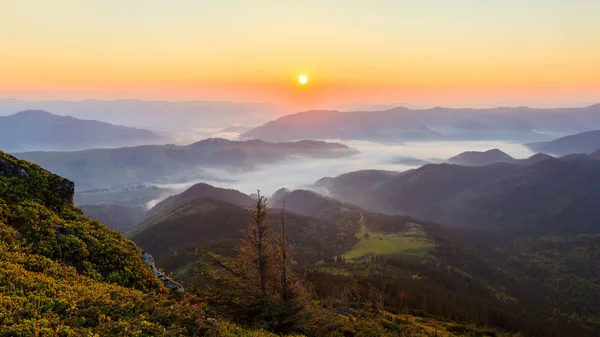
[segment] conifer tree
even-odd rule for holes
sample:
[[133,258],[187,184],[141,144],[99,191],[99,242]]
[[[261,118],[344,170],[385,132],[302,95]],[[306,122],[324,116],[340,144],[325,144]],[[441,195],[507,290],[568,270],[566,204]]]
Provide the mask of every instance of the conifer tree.
[[199,263],[198,270],[205,278],[207,284],[204,292],[210,305],[215,307],[225,314],[244,323],[267,327],[275,332],[286,332],[294,330],[302,323],[304,310],[308,300],[307,292],[300,279],[292,269],[292,253],[286,239],[286,222],[284,210],[281,211],[280,224],[280,234],[273,231],[267,219],[267,199],[259,194],[255,206],[251,213],[252,221],[242,234],[242,238],[235,250],[237,254],[235,258],[224,258],[208,252],[205,253],[210,263]]

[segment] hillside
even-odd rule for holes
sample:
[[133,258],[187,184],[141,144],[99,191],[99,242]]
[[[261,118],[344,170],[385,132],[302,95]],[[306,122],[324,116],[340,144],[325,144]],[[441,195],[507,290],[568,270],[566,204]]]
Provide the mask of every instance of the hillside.
[[150,217],[157,214],[175,204],[177,204],[189,199],[202,198],[213,198],[236,206],[249,207],[254,204],[254,200],[247,195],[236,190],[219,188],[203,183],[198,183],[179,194],[167,198],[157,204],[146,213]]
[[375,205],[371,205],[371,195],[384,184],[392,180],[402,173],[397,172],[374,170],[362,170],[343,174],[334,178],[330,177],[322,178],[314,184],[313,188],[325,195],[330,195],[343,202],[357,205],[368,208],[375,208]]
[[284,160],[292,156],[303,156],[313,158],[341,157],[353,155],[358,152],[342,144],[313,141],[302,141],[291,143],[269,143],[261,141],[231,141],[223,139],[208,139],[186,146],[164,145],[155,145],[108,149],[98,149],[74,152],[31,152],[14,154],[19,158],[34,162],[45,167],[58,174],[74,181],[81,190],[125,187],[151,183],[182,183],[214,177],[202,169],[214,168],[242,170],[252,169],[257,166]]
[[574,153],[591,153],[600,148],[600,130],[592,131],[580,133],[556,139],[552,141],[527,144],[526,145],[535,151],[539,151],[559,156],[562,156]]
[[[570,315],[581,313],[579,305],[589,303],[598,297],[590,296],[590,289],[581,289],[589,296],[583,300],[580,295],[570,297],[561,289],[527,276],[533,271],[521,265],[541,252],[531,247],[531,255],[515,255],[515,262],[508,258],[520,251],[507,248],[507,252],[499,252],[489,249],[485,241],[476,245],[469,242],[482,234],[457,231],[441,225],[405,216],[379,214],[351,208],[346,209],[341,202],[302,190],[281,190],[272,197],[273,206],[278,207],[282,200],[286,201],[289,240],[293,243],[299,265],[303,265],[317,296],[327,302],[350,303],[373,300],[373,286],[385,281],[385,307],[392,312],[424,313],[495,326],[529,335],[564,336],[566,332],[592,337],[598,327],[591,322],[587,328],[581,316],[570,322],[558,312]],[[202,258],[201,249],[209,249],[220,254],[230,255],[243,227],[247,224],[248,209],[209,198],[198,197],[171,204],[128,235],[141,246],[157,256],[157,260],[177,277],[188,282],[200,281],[193,273],[194,262]],[[279,216],[279,208],[271,209],[269,220],[276,226]],[[320,218],[295,215],[292,211],[309,213]],[[562,278],[570,275],[565,268],[555,275]],[[394,296],[400,293],[407,294],[405,299]],[[588,314],[597,317],[597,310],[591,310]],[[386,271],[373,271],[381,267]]]
[[541,129],[545,132],[570,133],[589,131],[589,125],[598,125],[600,104],[583,108],[538,109],[523,107],[502,107],[490,109],[456,109],[439,107],[428,109],[410,109],[401,107],[380,111],[357,111],[343,112],[332,110],[306,111],[284,116],[257,127],[242,135],[242,139],[261,139],[271,141],[287,141],[299,139],[355,139],[379,141],[459,140],[519,140],[524,142],[545,141],[550,137],[536,131]]
[[0,141],[0,147],[10,152],[34,151],[41,150],[47,151],[58,150],[78,150],[94,148],[130,146],[144,144],[167,143],[165,138],[151,131],[114,125],[94,120],[82,120],[67,116],[61,116],[38,110],[27,110],[8,116],[0,116],[0,133],[2,137]]
[[285,201],[285,209],[293,213],[323,219],[334,219],[342,213],[353,211],[361,211],[358,207],[342,203],[337,200],[320,195],[312,191],[306,190],[295,190],[291,191],[287,189],[279,189],[271,198],[270,205],[277,209],[283,208]]
[[[125,235],[156,257],[157,263],[184,279],[189,279],[189,264],[200,258],[202,249],[209,249],[220,254],[231,255],[233,246],[239,241],[242,229],[247,227],[250,215],[248,208],[207,197],[197,197],[193,198],[177,198],[177,202],[171,202],[158,210],[150,217]],[[353,242],[358,227],[348,228],[348,233],[342,233],[333,223],[288,212],[287,215],[291,242],[295,245],[298,260],[304,263],[308,262],[313,263],[327,256],[331,257],[340,252],[341,246],[346,247]],[[269,219],[273,226],[277,227],[280,215],[275,211],[270,213]]]
[[538,235],[557,233],[595,233],[600,229],[597,225],[598,214],[591,203],[599,197],[600,175],[600,162],[587,157],[582,160],[558,159],[547,159],[531,165],[520,165],[504,163],[482,166],[461,166],[446,164],[432,164],[394,176],[387,175],[387,179],[381,179],[374,175],[370,180],[353,182],[344,175],[319,183],[334,197],[350,203],[348,193],[364,191],[356,204],[368,209],[390,213],[401,213],[462,227],[510,229],[510,235]]
[[[129,329],[134,331],[140,329],[156,335],[165,335],[179,332],[194,335],[208,330],[198,314],[183,306],[177,307],[175,300],[170,298],[160,281],[142,259],[141,251],[130,241],[96,221],[91,221],[80,213],[72,204],[74,186],[72,182],[52,174],[35,165],[21,161],[0,151],[0,275],[0,296],[2,304],[0,319],[0,334],[10,336],[44,335],[49,336],[82,335],[93,333],[104,335],[122,335]],[[155,308],[172,306],[172,311],[157,312]],[[123,310],[122,303],[133,305],[127,310]]]

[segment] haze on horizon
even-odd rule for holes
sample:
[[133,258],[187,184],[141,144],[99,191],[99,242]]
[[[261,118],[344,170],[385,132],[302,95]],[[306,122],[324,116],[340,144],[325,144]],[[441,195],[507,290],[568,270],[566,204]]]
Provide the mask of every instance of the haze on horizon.
[[[600,86],[600,46],[589,41],[600,41],[600,2],[591,0],[557,1],[416,1],[379,1],[376,6],[366,1],[210,1],[62,1],[9,0],[0,2],[0,40],[3,46],[0,58],[0,98],[81,100],[89,98],[106,99],[213,100],[271,102],[295,109],[323,108],[351,103],[466,106],[515,105],[554,106],[596,103]],[[311,80],[306,86],[298,85],[297,77],[305,73]]]

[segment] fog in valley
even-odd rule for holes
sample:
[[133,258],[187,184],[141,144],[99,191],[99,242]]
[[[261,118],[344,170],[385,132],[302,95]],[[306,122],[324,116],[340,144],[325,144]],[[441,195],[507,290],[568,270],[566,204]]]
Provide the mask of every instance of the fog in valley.
[[[265,195],[271,195],[280,188],[297,189],[311,189],[313,184],[318,180],[324,177],[332,177],[354,171],[370,169],[396,171],[400,172],[420,167],[424,164],[445,162],[448,158],[466,151],[485,151],[497,148],[517,159],[527,158],[535,153],[521,144],[495,141],[419,142],[407,142],[399,144],[386,144],[368,141],[331,139],[326,141],[342,143],[361,152],[350,157],[320,159],[297,157],[282,162],[260,166],[252,170],[242,170],[238,171],[202,168],[212,179],[197,180],[175,184],[154,184],[165,191],[160,197],[147,203],[146,207],[150,208],[163,199],[171,195],[177,194],[197,183],[204,182],[218,187],[235,189],[247,194],[255,193],[258,189]],[[235,139],[236,133],[230,133],[228,138]]]

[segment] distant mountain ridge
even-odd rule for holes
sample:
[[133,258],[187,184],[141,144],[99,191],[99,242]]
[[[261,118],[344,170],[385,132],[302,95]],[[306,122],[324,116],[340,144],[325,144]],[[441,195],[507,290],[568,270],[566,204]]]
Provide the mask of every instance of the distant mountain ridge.
[[150,183],[186,183],[192,181],[199,181],[215,178],[205,169],[253,169],[260,165],[272,163],[296,156],[315,158],[345,157],[355,155],[358,151],[342,144],[319,141],[303,141],[287,143],[270,143],[258,140],[242,141],[233,141],[216,138],[210,138],[186,146],[166,145],[153,145],[107,149],[99,149],[70,152],[38,152],[16,153],[17,157],[34,162],[74,181],[81,190],[101,188],[117,188]]
[[474,166],[482,166],[500,163],[510,163],[522,165],[530,165],[548,159],[552,159],[553,157],[544,153],[538,153],[525,159],[516,159],[509,155],[498,149],[492,149],[484,152],[472,151],[464,152],[447,160],[450,163],[459,165]]
[[343,112],[335,110],[317,110],[300,112],[282,117],[259,126],[243,134],[242,139],[260,139],[272,141],[280,141],[302,139],[361,139],[381,141],[456,140],[503,140],[540,141],[550,138],[543,133],[570,133],[588,131],[590,125],[600,125],[600,104],[582,108],[537,109],[524,107],[502,107],[490,109],[469,109],[465,108],[455,109],[439,107],[428,109],[410,109],[401,107],[380,111],[357,111]]
[[540,151],[557,155],[562,156],[574,153],[591,153],[599,149],[600,149],[600,130],[590,131],[567,136],[547,142],[540,142],[525,144],[530,148],[536,151]]
[[77,118],[98,120],[114,124],[153,129],[210,128],[222,129],[236,124],[247,125],[257,125],[278,116],[281,108],[273,104],[267,103],[208,101],[183,101],[179,102],[163,101],[150,101],[133,99],[107,100],[90,99],[79,101],[52,100],[48,101],[34,101],[15,99],[0,99],[0,115],[9,115],[19,111],[28,110],[45,110],[56,114],[73,116]]
[[84,120],[66,116],[61,116],[40,110],[27,110],[8,116],[0,116],[0,147],[10,152],[40,150],[80,150],[94,148],[114,147],[132,145],[166,143],[165,138],[151,131],[114,125],[94,120]]

